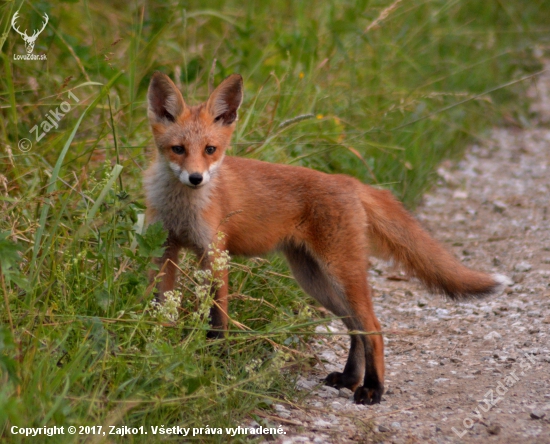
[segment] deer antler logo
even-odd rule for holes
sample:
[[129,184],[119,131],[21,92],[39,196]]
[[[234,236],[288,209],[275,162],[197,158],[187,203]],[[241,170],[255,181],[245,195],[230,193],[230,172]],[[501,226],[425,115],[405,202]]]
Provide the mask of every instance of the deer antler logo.
[[16,12],[13,17],[11,23],[12,27],[17,33],[21,35],[25,43],[26,52],[30,55],[33,51],[35,42],[39,34],[43,31],[47,24],[49,20],[48,16],[45,12],[43,17],[45,20],[41,29],[39,30],[35,30],[31,36],[26,35],[27,29],[22,33],[16,25],[17,18],[18,18],[20,13]]

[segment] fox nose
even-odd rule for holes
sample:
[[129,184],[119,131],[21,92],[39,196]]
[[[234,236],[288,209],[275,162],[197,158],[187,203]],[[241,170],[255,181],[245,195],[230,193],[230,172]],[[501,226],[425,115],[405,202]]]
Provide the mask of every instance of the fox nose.
[[199,185],[202,181],[203,180],[203,176],[199,173],[192,173],[189,177],[189,181],[190,181],[192,185]]

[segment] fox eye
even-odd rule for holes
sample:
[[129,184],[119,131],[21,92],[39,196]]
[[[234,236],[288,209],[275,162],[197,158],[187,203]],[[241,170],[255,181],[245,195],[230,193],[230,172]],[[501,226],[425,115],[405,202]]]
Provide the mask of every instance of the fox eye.
[[172,150],[175,154],[180,155],[184,154],[185,152],[185,150],[184,146],[178,145],[176,146],[172,146]]
[[216,150],[216,147],[214,146],[206,146],[205,151],[208,155],[212,155]]

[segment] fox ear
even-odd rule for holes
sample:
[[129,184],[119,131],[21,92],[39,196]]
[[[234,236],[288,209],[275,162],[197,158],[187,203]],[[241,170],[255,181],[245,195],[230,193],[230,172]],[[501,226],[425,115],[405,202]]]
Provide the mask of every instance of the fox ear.
[[148,100],[148,115],[151,123],[165,121],[174,122],[178,116],[182,114],[186,105],[180,92],[168,76],[158,71],[153,74],[149,87],[147,96]]
[[228,77],[214,90],[209,98],[206,106],[209,112],[214,118],[215,122],[220,122],[224,125],[229,125],[236,121],[237,117],[237,111],[243,99],[243,78],[238,74],[233,74]]

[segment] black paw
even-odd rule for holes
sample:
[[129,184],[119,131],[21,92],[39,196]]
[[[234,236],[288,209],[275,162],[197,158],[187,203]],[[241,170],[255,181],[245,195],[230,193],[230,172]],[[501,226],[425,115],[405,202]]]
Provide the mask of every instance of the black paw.
[[223,330],[209,330],[206,335],[207,339],[223,339],[225,336],[225,331]]
[[356,404],[372,405],[380,403],[381,401],[384,390],[383,386],[376,388],[370,388],[363,386],[356,388],[354,395],[354,400]]
[[339,389],[343,388],[347,388],[352,390],[359,384],[360,378],[356,378],[345,374],[340,372],[333,372],[326,377],[324,381],[325,385]]

